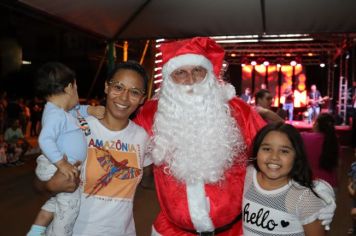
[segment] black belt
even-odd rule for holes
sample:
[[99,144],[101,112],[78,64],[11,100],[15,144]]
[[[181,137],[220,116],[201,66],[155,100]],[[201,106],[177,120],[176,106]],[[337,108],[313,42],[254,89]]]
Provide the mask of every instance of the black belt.
[[200,236],[213,236],[219,234],[228,230],[232,228],[233,225],[242,219],[242,213],[240,213],[235,219],[228,224],[221,227],[217,228],[213,231],[208,231],[198,232],[194,230],[184,229],[180,228],[183,230]]

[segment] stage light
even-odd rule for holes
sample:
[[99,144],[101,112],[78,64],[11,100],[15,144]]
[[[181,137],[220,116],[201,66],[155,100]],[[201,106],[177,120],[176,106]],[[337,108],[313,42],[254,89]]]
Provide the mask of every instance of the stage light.
[[323,68],[325,67],[325,63],[320,63],[320,67]]
[[279,68],[281,67],[281,64],[278,64],[276,65],[278,69]]
[[290,62],[291,67],[292,66],[296,66],[297,64],[297,62],[293,60],[293,61]]
[[251,65],[255,66],[256,64],[257,66],[257,62],[255,61],[251,61]]
[[230,56],[232,57],[236,57],[237,56],[236,53],[231,53]]
[[260,41],[257,39],[243,39],[239,40],[235,39],[230,39],[226,40],[216,40],[216,42],[221,44],[228,43],[256,43]]
[[222,67],[224,70],[228,70],[227,69],[229,65],[225,60],[222,65]]
[[24,65],[28,65],[33,63],[30,61],[22,60],[22,64]]
[[269,62],[268,61],[264,61],[263,64],[263,65],[268,66],[269,64]]
[[284,54],[288,57],[290,57],[292,55],[289,53]]
[[308,53],[308,56],[313,56],[313,53],[309,52],[311,53]]
[[242,62],[241,67],[245,67],[247,65],[243,63]]
[[336,68],[339,66],[336,64],[333,65],[335,69]]
[[248,54],[252,57],[256,55],[253,53]]

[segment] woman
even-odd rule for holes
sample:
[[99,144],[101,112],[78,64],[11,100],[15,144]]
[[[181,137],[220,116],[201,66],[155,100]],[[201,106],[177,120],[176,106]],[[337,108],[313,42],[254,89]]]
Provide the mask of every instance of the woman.
[[[133,218],[132,206],[136,188],[142,176],[143,167],[150,164],[148,160],[144,160],[144,152],[147,135],[145,131],[130,120],[130,116],[146,98],[147,76],[143,68],[137,62],[125,62],[117,65],[108,77],[105,83],[106,103],[106,110],[103,119],[99,120],[93,117],[88,117],[86,121],[89,125],[90,131],[87,136],[88,150],[87,158],[82,168],[81,178],[82,182],[80,186],[82,192],[79,215],[75,223],[73,231],[73,236],[84,235],[136,235]],[[66,180],[60,174],[56,174],[45,186],[49,191],[56,192],[70,191],[75,188],[75,184]]]
[[335,190],[337,187],[337,168],[339,152],[339,147],[337,138],[334,127],[335,123],[334,119],[331,114],[325,113],[321,113],[317,118],[313,126],[313,132],[302,132],[301,135],[303,139],[310,165],[313,171],[314,177],[322,179],[328,182]]

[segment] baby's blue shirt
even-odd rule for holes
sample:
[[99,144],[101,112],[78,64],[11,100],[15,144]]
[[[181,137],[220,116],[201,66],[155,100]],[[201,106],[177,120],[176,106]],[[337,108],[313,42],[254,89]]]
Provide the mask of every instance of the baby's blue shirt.
[[87,111],[87,106],[77,106],[68,112],[50,102],[47,102],[42,117],[42,129],[39,138],[39,145],[43,153],[49,160],[53,164],[61,160],[64,154],[68,157],[68,161],[73,164],[77,161],[84,161],[87,154],[87,150],[86,139],[77,119],[77,109],[83,117],[88,116]]

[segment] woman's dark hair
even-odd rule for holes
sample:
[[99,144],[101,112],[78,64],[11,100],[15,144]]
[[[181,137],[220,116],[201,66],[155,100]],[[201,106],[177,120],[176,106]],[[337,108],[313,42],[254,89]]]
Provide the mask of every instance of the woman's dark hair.
[[106,82],[109,82],[115,75],[118,71],[123,70],[131,70],[137,72],[142,78],[144,85],[144,91],[147,92],[148,78],[148,76],[145,70],[138,62],[134,61],[126,61],[128,62],[124,62],[116,64],[114,68],[109,72],[107,78],[106,77]]
[[317,118],[315,122],[316,130],[324,135],[324,140],[322,150],[321,157],[319,161],[319,166],[323,169],[329,171],[330,171],[336,168],[338,163],[339,146],[334,126],[335,124],[335,120],[333,116],[327,113],[321,113]]
[[69,68],[63,64],[58,62],[49,62],[40,67],[36,74],[35,83],[35,88],[40,96],[45,97],[49,96],[63,93],[65,88],[71,83],[73,83],[76,79],[75,73]]
[[317,196],[319,196],[313,191],[312,173],[311,169],[309,165],[305,150],[303,141],[297,129],[291,125],[280,122],[281,123],[268,124],[258,132],[254,140],[253,145],[252,156],[251,160],[256,170],[260,171],[260,170],[257,164],[257,154],[262,143],[264,139],[270,131],[275,131],[280,132],[286,134],[292,145],[295,151],[295,158],[293,166],[290,173],[289,172],[289,177],[301,185],[307,187]]

